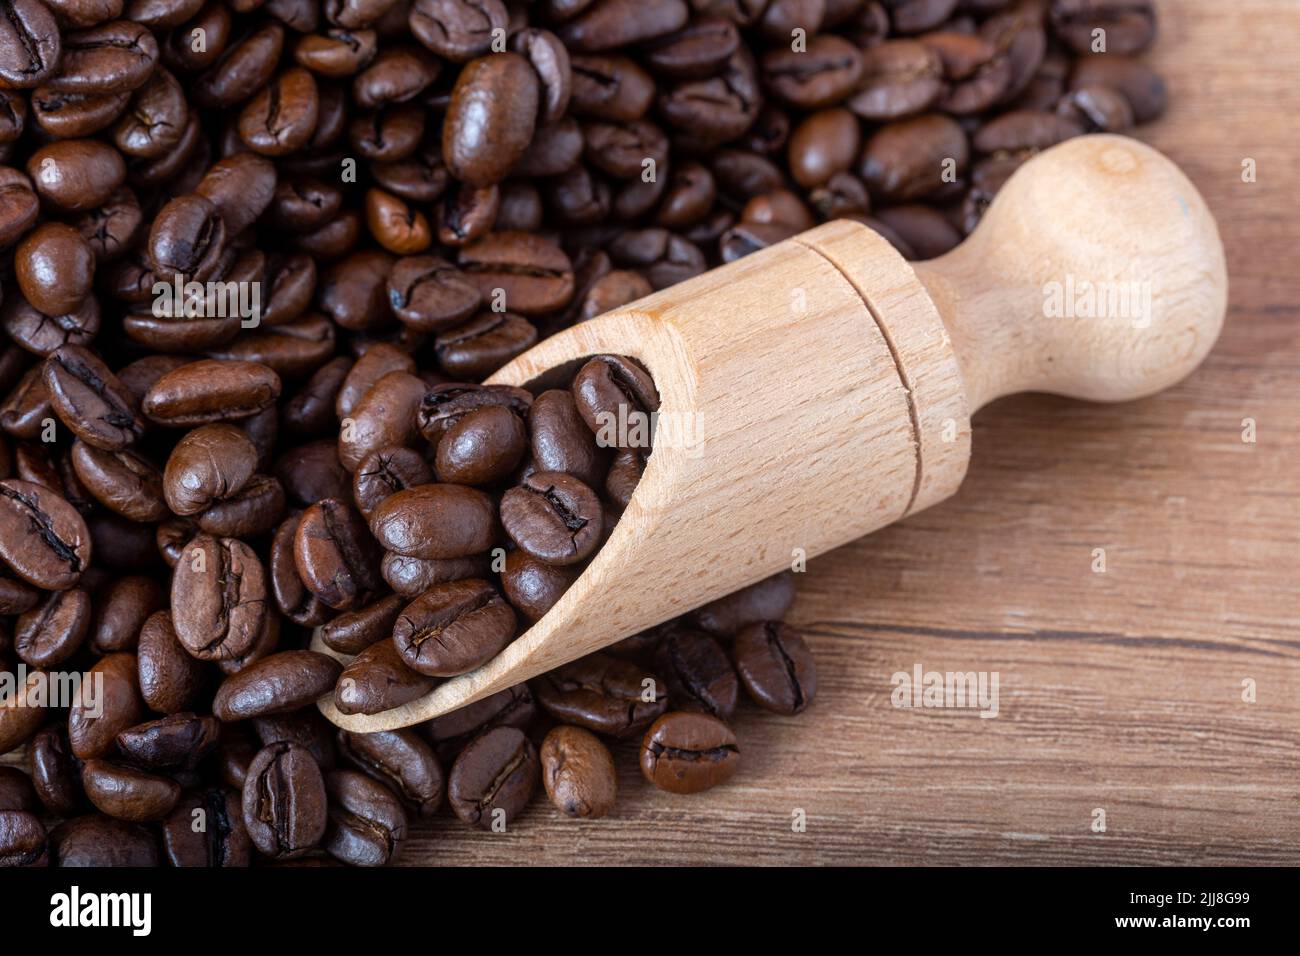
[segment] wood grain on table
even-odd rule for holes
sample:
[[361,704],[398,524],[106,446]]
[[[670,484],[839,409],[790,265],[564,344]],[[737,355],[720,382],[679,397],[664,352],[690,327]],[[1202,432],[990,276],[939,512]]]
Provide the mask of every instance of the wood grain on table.
[[[1300,4],[1279,0],[1170,0],[1161,4],[1161,36],[1148,58],[1168,79],[1173,102],[1165,117],[1139,134],[1181,164],[1216,213],[1227,249],[1231,286],[1229,319],[1221,341],[1201,371],[1169,393],[1109,408],[1038,395],[1003,400],[975,417],[970,475],[955,499],[810,563],[792,619],[807,631],[819,659],[820,697],[809,713],[787,720],[745,706],[737,724],[745,762],[732,784],[695,798],[669,796],[642,783],[631,747],[618,752],[622,789],[614,818],[582,824],[563,819],[540,798],[504,836],[471,832],[447,818],[412,838],[404,862],[434,864],[761,863],[1300,864],[1300,184],[1295,135],[1300,114]],[[919,663],[928,670],[1000,672],[1000,714],[995,720],[952,711],[894,709],[889,677]],[[1258,182],[1242,182],[1242,162],[1256,160]],[[1096,547],[1106,549],[1106,573],[1092,572]],[[1241,441],[1246,418],[1256,422],[1257,442]],[[791,832],[797,809],[806,812],[807,832]],[[1256,702],[1241,700],[1246,679],[1256,682]],[[1095,809],[1105,809],[1105,833],[1092,830]]]

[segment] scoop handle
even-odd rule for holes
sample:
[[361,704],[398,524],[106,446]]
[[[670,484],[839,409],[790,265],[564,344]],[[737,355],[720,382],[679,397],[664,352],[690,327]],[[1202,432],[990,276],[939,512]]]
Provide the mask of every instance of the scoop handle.
[[1030,160],[1008,180],[969,239],[945,255],[914,266],[947,327],[960,366],[972,411],[1001,396],[1022,391],[1046,391],[1094,401],[1123,401],[1147,396],[1180,381],[1202,361],[1218,337],[1226,311],[1227,281],[1224,251],[1214,219],[1193,184],[1169,159],[1145,144],[1127,137],[1093,135],[1071,139]]

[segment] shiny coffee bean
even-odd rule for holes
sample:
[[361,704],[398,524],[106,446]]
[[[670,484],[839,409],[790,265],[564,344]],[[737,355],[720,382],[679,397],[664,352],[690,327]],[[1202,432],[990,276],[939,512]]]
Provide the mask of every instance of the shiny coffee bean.
[[290,859],[303,855],[319,844],[324,836],[327,822],[327,796],[324,781],[319,767],[308,751],[294,744],[279,742],[264,747],[250,764],[243,787],[242,806],[244,824],[251,841],[259,852],[274,859]]
[[726,782],[736,773],[740,758],[740,752],[734,733],[723,721],[705,714],[676,711],[662,715],[648,730],[641,744],[640,763],[643,776],[658,787],[671,793],[684,794],[697,793]]
[[499,726],[485,732],[471,741],[454,763],[448,779],[448,801],[457,817],[464,822],[484,829],[507,828],[526,806],[536,787],[540,767],[536,748],[520,730],[512,727]]
[[605,816],[612,810],[616,799],[617,785],[615,766],[608,748],[593,734],[579,727],[559,726],[550,731],[543,742],[539,755],[543,781],[548,798],[557,809],[571,817],[593,819]]

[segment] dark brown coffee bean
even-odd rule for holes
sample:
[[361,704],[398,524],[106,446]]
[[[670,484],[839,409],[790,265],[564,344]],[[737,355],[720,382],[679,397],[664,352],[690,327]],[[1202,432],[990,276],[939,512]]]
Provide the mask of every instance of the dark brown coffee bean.
[[184,547],[173,573],[171,597],[173,623],[178,639],[189,653],[200,660],[229,660],[241,658],[252,649],[262,631],[267,611],[267,589],[264,569],[255,552],[240,540],[199,534]]
[[353,479],[353,497],[363,517],[369,520],[378,506],[391,495],[403,489],[433,482],[433,474],[428,464],[420,454],[408,448],[391,448],[374,452],[361,462]]
[[536,787],[540,766],[536,749],[521,730],[511,727],[496,727],[475,738],[456,759],[448,779],[448,800],[457,817],[464,822],[486,829],[506,829],[526,806]]
[[112,451],[123,448],[141,438],[144,427],[136,409],[137,401],[96,355],[81,346],[65,345],[53,352],[45,362],[43,377],[52,408],[59,417],[80,440],[97,448]]
[[46,696],[46,675],[42,672],[33,670],[28,673],[26,682],[15,686],[15,690],[0,700],[0,754],[5,754],[21,746],[35,735],[47,718],[47,703],[41,699]]
[[505,531],[518,546],[534,558],[555,565],[571,565],[588,557],[600,543],[603,526],[603,516],[598,498],[590,488],[569,474],[542,471],[533,473],[521,485],[507,491],[501,500],[501,522]]
[[331,498],[313,504],[303,513],[294,537],[294,560],[300,578],[306,588],[334,610],[346,610],[367,602],[379,586],[378,566],[379,552],[362,516],[347,501]]
[[654,671],[666,681],[669,704],[676,710],[692,711],[709,714],[728,721],[734,712],[739,686],[734,669],[718,642],[704,633],[677,627],[668,631],[657,644],[653,658]]
[[66,212],[83,212],[100,206],[122,185],[126,171],[122,157],[112,146],[93,139],[77,139],[54,142],[32,153],[27,162],[27,170],[35,190],[45,201]]
[[0,81],[7,87],[19,89],[34,87],[53,73],[59,63],[62,51],[61,34],[55,19],[50,10],[37,0],[5,0],[3,7],[5,15],[0,33]]
[[532,622],[538,620],[555,604],[576,578],[577,574],[574,568],[558,567],[536,559],[521,550],[514,550],[507,555],[502,576],[502,587],[507,598],[513,606]]
[[1117,90],[1125,96],[1132,110],[1135,122],[1144,123],[1154,120],[1164,112],[1167,102],[1167,92],[1164,80],[1142,62],[1108,52],[1105,56],[1090,56],[1081,58],[1074,67],[1069,80],[1070,89],[1075,90],[1103,86]]
[[481,295],[478,284],[456,267],[436,256],[412,256],[398,261],[389,273],[387,281],[388,303],[394,315],[410,328],[420,331],[439,331],[453,326],[469,318],[480,307]]
[[339,458],[344,467],[354,473],[367,455],[385,448],[413,445],[417,437],[416,414],[427,388],[423,380],[412,374],[399,370],[384,375],[360,398],[340,432],[338,451]]
[[531,452],[539,470],[565,472],[574,476],[590,487],[601,487],[607,468],[608,453],[597,445],[595,436],[585,423],[569,390],[552,389],[542,393],[533,401],[529,419],[531,435]]
[[746,626],[765,620],[779,620],[787,613],[793,603],[795,592],[794,573],[785,571],[755,583],[705,605],[693,613],[692,618],[699,627],[717,636],[730,637]]
[[[91,670],[88,677],[93,693],[83,692],[77,695],[70,710],[68,725],[70,745],[75,756],[83,760],[104,756],[113,747],[118,733],[139,723],[144,715],[144,703],[141,698],[137,675],[137,657],[129,653],[116,653],[101,658]],[[102,693],[99,683],[102,679]]]
[[152,270],[165,281],[178,276],[183,282],[212,280],[219,272],[228,236],[223,218],[215,205],[200,195],[192,194],[173,199],[160,211],[151,228],[148,241],[148,251]]
[[778,621],[764,621],[747,626],[737,634],[733,650],[737,672],[751,698],[765,709],[788,715],[801,712],[811,703],[816,694],[817,674],[815,661],[802,636],[794,629]]
[[739,763],[740,751],[734,734],[723,721],[705,714],[675,711],[659,717],[647,732],[641,746],[640,763],[643,776],[659,788],[672,793],[683,794],[697,793],[726,782],[735,774]]
[[243,819],[240,796],[233,790],[215,787],[185,794],[162,823],[163,845],[168,862],[175,867],[247,867],[252,859],[251,844]]
[[280,376],[267,365],[252,361],[203,359],[182,366],[164,375],[150,388],[141,404],[142,411],[152,421],[171,427],[191,427],[212,422],[237,420],[250,417],[275,403],[281,391]]
[[577,725],[595,732],[617,737],[635,736],[664,712],[667,706],[666,686],[652,674],[634,664],[603,653],[596,653],[562,666],[534,680],[532,688],[540,705],[557,720]]
[[411,729],[363,734],[340,731],[338,736],[340,749],[346,761],[387,786],[422,818],[432,817],[442,803],[445,787],[443,770],[431,747]]
[[547,794],[553,805],[568,816],[585,819],[593,819],[605,816],[612,810],[616,799],[617,781],[613,759],[608,749],[595,735],[579,727],[559,726],[548,732],[540,751],[542,778]]
[[50,845],[54,859],[60,867],[105,867],[110,866],[151,867],[160,866],[160,857],[155,835],[147,827],[99,814],[88,814],[64,821],[50,832]]
[[381,640],[359,653],[344,669],[336,685],[334,701],[340,712],[346,714],[372,714],[381,712],[422,697],[436,686],[437,680],[417,673],[405,665],[392,640]]
[[395,622],[392,634],[394,642],[406,665],[427,676],[454,676],[476,668],[499,653],[514,636],[516,619],[513,610],[487,581],[472,579],[438,585],[430,589],[402,610]]
[[407,833],[407,815],[396,795],[384,784],[363,774],[347,770],[340,770],[327,775],[326,784],[329,801],[329,821],[323,844],[326,851],[336,858],[355,866],[385,866],[398,858]]
[[1130,55],[1144,51],[1151,43],[1156,31],[1156,11],[1150,0],[1126,0],[1120,3],[1107,0],[1053,0],[1050,10],[1051,24],[1055,35],[1079,54],[1092,53],[1097,30],[1102,30],[1107,39],[1106,54]]
[[47,488],[19,479],[0,480],[0,557],[19,578],[37,587],[49,590],[65,590],[76,585],[91,558],[91,539],[84,520],[64,499]]
[[169,507],[178,515],[194,515],[202,512],[217,502],[240,492],[253,476],[257,463],[257,450],[252,441],[242,429],[225,423],[203,425],[187,433],[177,444],[168,460],[163,477],[163,492]]
[[[0,809],[0,868],[17,867],[41,867],[49,865],[49,842],[45,828],[37,815],[29,811]],[[13,5],[7,4],[11,10]]]
[[332,649],[341,653],[355,655],[376,642],[391,637],[394,625],[405,604],[400,595],[390,595],[357,610],[338,615],[321,628],[320,635],[323,642]]
[[424,559],[387,552],[381,562],[381,573],[388,585],[398,594],[409,599],[417,597],[429,588],[437,584],[474,577],[482,577],[487,574],[489,564],[485,556],[481,556],[447,559]]
[[41,810],[41,805],[31,782],[27,775],[16,767],[0,766],[0,811],[21,811],[38,814]]
[[75,814],[85,801],[80,782],[80,766],[71,751],[66,727],[61,724],[43,728],[29,743],[27,757],[27,767],[31,777],[31,785],[44,808],[56,816],[65,817]]
[[265,156],[281,156],[303,147],[316,129],[318,117],[319,99],[315,80],[307,69],[293,68],[284,72],[256,94],[243,108],[238,123],[240,137],[250,149]]
[[429,484],[399,491],[385,500],[375,509],[370,522],[371,531],[385,549],[407,556],[428,559],[460,558],[484,552],[492,545],[495,508],[491,498],[477,489],[451,484]]
[[165,714],[179,713],[197,705],[200,696],[205,687],[205,672],[201,662],[188,654],[177,638],[169,611],[161,610],[150,615],[141,628],[137,650],[138,660],[138,682],[141,695],[150,709]]
[[90,595],[84,589],[76,588],[50,594],[43,603],[19,616],[14,626],[14,649],[20,659],[32,668],[53,669],[67,661],[83,644],[90,625],[91,613]]
[[915,200],[937,192],[943,187],[946,170],[960,176],[965,170],[970,150],[965,133],[955,121],[944,115],[933,113],[891,123],[878,130],[866,143],[858,169],[874,195],[893,201]]
[[452,425],[438,442],[435,463],[438,481],[479,485],[493,484],[509,476],[519,464],[527,447],[527,432],[520,416],[505,405],[485,405],[462,416]]
[[465,63],[490,51],[494,30],[505,30],[509,21],[507,9],[501,0],[416,0],[409,13],[409,27],[412,34],[429,49],[454,63]]
[[127,729],[117,735],[116,742],[118,748],[131,764],[156,771],[170,771],[193,770],[218,743],[220,728],[216,718],[188,713],[177,713],[158,720],[150,721]]
[[490,185],[502,181],[523,155],[532,138],[539,109],[539,87],[537,75],[526,59],[514,53],[489,54],[467,64],[458,76],[445,122],[443,136],[443,155],[451,175],[476,187]]
[[319,767],[308,751],[294,744],[279,742],[264,747],[249,766],[243,787],[242,806],[244,823],[251,841],[259,852],[274,859],[291,859],[304,854],[320,843],[325,833],[327,818],[327,797],[323,778]]
[[213,713],[225,723],[271,714],[287,713],[309,705],[332,690],[343,668],[335,658],[308,650],[290,650],[270,655],[252,664],[237,674],[226,679],[218,689],[213,700]]
[[77,229],[61,223],[44,223],[28,234],[18,245],[14,259],[14,271],[22,293],[32,305],[47,315],[60,315],[73,312],[82,306],[90,289],[94,274],[94,254],[89,244]]

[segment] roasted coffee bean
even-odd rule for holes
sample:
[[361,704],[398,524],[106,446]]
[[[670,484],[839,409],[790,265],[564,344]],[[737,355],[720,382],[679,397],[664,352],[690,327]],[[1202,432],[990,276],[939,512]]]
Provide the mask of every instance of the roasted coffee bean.
[[[141,697],[137,674],[137,657],[129,653],[115,653],[101,658],[90,671],[88,679],[95,694],[78,694],[71,707],[68,723],[70,745],[75,756],[83,760],[104,756],[114,745],[117,735],[122,731],[139,723],[144,714],[144,703]],[[102,679],[102,692],[99,684]]]
[[369,454],[359,465],[353,478],[352,489],[354,501],[364,517],[369,520],[382,502],[398,491],[433,482],[433,472],[424,458],[417,452],[408,448],[388,448]]
[[116,746],[132,764],[153,770],[193,770],[216,745],[219,738],[219,723],[215,717],[201,717],[191,713],[176,713],[158,720],[150,721],[120,732],[116,738]]
[[91,615],[91,601],[89,593],[80,587],[64,591],[53,592],[40,604],[18,617],[14,628],[14,649],[21,660],[32,668],[55,669],[70,658],[83,644],[90,625]]
[[699,627],[717,636],[730,637],[748,625],[767,620],[778,620],[785,615],[793,603],[795,592],[795,580],[792,572],[785,571],[709,603],[695,611],[691,616]]
[[267,611],[267,591],[264,567],[256,553],[242,541],[200,533],[183,548],[173,573],[171,592],[172,619],[178,639],[189,653],[200,660],[229,660],[241,658],[252,649],[262,631]]
[[19,578],[37,587],[49,590],[65,590],[76,585],[91,559],[91,544],[89,532],[83,519],[64,499],[47,488],[21,479],[0,480],[0,557]]
[[532,138],[539,109],[540,94],[537,74],[522,55],[507,52],[488,55],[472,61],[460,72],[453,91],[443,131],[443,155],[449,170],[457,179],[475,186],[485,186],[500,182],[523,155]]
[[654,670],[665,681],[669,703],[676,710],[701,712],[726,720],[730,720],[735,708],[739,686],[735,672],[725,652],[715,639],[701,632],[679,628],[669,630],[657,644],[653,657]]
[[531,474],[522,484],[507,491],[501,501],[501,523],[506,532],[519,548],[538,560],[555,565],[571,565],[588,557],[600,543],[603,526],[603,515],[598,497],[590,488],[568,473],[543,471]]
[[296,711],[280,714],[259,716],[253,719],[253,725],[263,746],[282,741],[300,745],[309,751],[323,772],[334,769],[337,764],[336,729],[324,718],[315,706],[307,706]]
[[362,517],[348,502],[331,498],[315,503],[303,513],[294,536],[294,561],[303,585],[329,606],[337,610],[347,610],[368,600],[378,587],[378,551]]
[[445,789],[444,775],[440,764],[431,747],[411,729],[363,734],[339,731],[339,744],[344,760],[386,785],[422,818],[432,817],[441,804]]
[[97,356],[80,345],[65,345],[50,354],[44,365],[43,378],[52,408],[59,417],[78,438],[94,447],[111,451],[123,448],[139,439],[145,427],[136,409],[135,399]]
[[746,690],[754,701],[766,709],[787,715],[801,712],[811,703],[816,693],[817,675],[815,661],[802,636],[794,629],[778,621],[766,621],[748,625],[736,635],[733,651],[737,671]]
[[22,811],[35,813],[40,811],[41,805],[31,782],[27,775],[16,767],[0,766],[0,811]]
[[369,454],[385,448],[413,444],[417,435],[416,414],[427,388],[423,380],[409,372],[395,371],[386,374],[370,387],[357,403],[339,435],[338,458],[345,468],[354,473]]
[[132,449],[104,450],[77,439],[72,446],[71,461],[77,477],[86,490],[101,504],[116,513],[135,522],[150,523],[162,521],[170,515],[165,499],[163,475],[151,461]]
[[393,640],[406,665],[427,676],[454,676],[476,668],[499,653],[514,635],[516,619],[513,611],[488,581],[469,579],[434,586],[404,608],[395,621],[392,633]]
[[163,476],[163,493],[168,506],[178,515],[197,515],[219,501],[241,491],[252,477],[257,464],[257,449],[244,430],[228,424],[202,425],[186,434],[171,452]]
[[922,198],[941,190],[945,163],[950,164],[958,176],[964,172],[970,153],[965,131],[952,119],[936,112],[911,119],[901,120],[884,126],[867,141],[859,162],[859,172],[874,195],[889,201],[908,201]]
[[536,787],[540,766],[536,748],[520,730],[512,727],[498,726],[483,733],[470,742],[454,763],[448,779],[448,800],[457,817],[466,823],[486,829],[508,827],[526,806]]
[[384,711],[424,696],[438,683],[435,679],[422,675],[406,666],[393,642],[389,640],[381,640],[362,651],[345,667],[336,685],[334,702],[340,712],[346,714],[372,714]]
[[319,767],[308,751],[292,743],[276,742],[263,748],[249,765],[243,786],[242,809],[245,827],[253,844],[259,852],[274,859],[289,859],[303,855],[319,844],[325,834],[327,819],[327,798],[324,781]]
[[399,554],[417,558],[438,559],[466,557],[486,551],[492,545],[495,520],[495,508],[491,498],[479,490],[455,484],[427,484],[399,491],[386,499],[374,510],[369,527],[382,547]]
[[399,595],[390,595],[360,609],[338,615],[323,626],[320,633],[322,641],[330,648],[341,653],[354,655],[375,643],[391,636],[393,626],[405,603]]
[[599,447],[594,434],[584,421],[569,390],[552,389],[542,393],[533,401],[529,419],[531,435],[531,452],[539,470],[568,473],[592,488],[602,486],[607,468],[608,453]]
[[311,704],[333,688],[343,667],[333,658],[316,652],[291,650],[273,654],[253,663],[221,684],[213,700],[213,713],[225,723],[271,714],[286,713]]
[[388,787],[366,775],[348,770],[340,770],[327,775],[326,785],[329,801],[329,821],[323,844],[326,851],[336,858],[356,866],[384,866],[398,857],[407,833],[407,816],[399,800]]
[[148,240],[149,262],[154,272],[164,280],[178,276],[182,282],[203,281],[215,277],[220,270],[227,239],[226,226],[219,210],[212,202],[197,194],[191,194],[173,199],[160,211],[151,228]]
[[73,312],[82,306],[93,282],[95,260],[91,246],[77,229],[61,223],[45,223],[29,233],[18,245],[14,258],[14,266],[19,288],[30,303],[46,315],[60,315]]
[[147,827],[99,814],[87,814],[64,821],[50,832],[50,846],[57,865],[63,867],[103,867],[107,866],[150,867],[160,866],[160,857],[155,836]]
[[538,336],[536,327],[523,317],[509,313],[484,312],[474,319],[438,335],[435,341],[435,351],[440,367],[449,374],[462,378],[479,378],[484,377],[533,345]]
[[543,782],[548,796],[554,806],[568,816],[587,819],[601,818],[613,810],[617,789],[616,771],[610,752],[595,735],[579,727],[559,726],[550,731],[543,742],[540,753]]
[[32,153],[27,163],[27,171],[37,194],[48,203],[64,212],[84,212],[102,205],[123,183],[126,173],[125,163],[115,148],[97,140],[87,139],[72,139],[51,143]]
[[176,713],[195,705],[204,687],[205,681],[201,662],[189,655],[179,641],[172,624],[170,611],[157,611],[146,620],[140,631],[138,650],[139,685],[142,697],[151,709],[164,713]]
[[462,416],[448,429],[437,445],[435,464],[438,481],[482,485],[494,484],[513,472],[521,460],[527,447],[527,433],[521,417],[505,405],[485,405]]
[[513,550],[506,556],[505,567],[502,573],[502,588],[509,602],[527,618],[532,621],[539,620],[559,599],[577,577],[577,573],[572,567],[559,567],[534,558],[521,550]]
[[537,678],[532,686],[539,704],[557,720],[577,725],[596,732],[618,737],[625,737],[637,734],[663,713],[667,707],[666,686],[650,673],[632,663],[600,652],[565,665]]
[[274,475],[283,487],[287,498],[293,505],[306,506],[325,498],[342,498],[350,493],[352,478],[337,459],[337,443],[329,439],[321,439],[291,449],[280,456],[273,466]]
[[[215,787],[185,794],[162,823],[163,846],[168,863],[175,867],[246,867],[251,863],[252,847],[243,819],[240,797],[234,790]],[[204,825],[196,827],[195,822],[201,819]]]
[[447,559],[426,559],[404,556],[388,551],[381,562],[381,573],[385,580],[396,593],[408,598],[417,597],[430,587],[445,582],[485,576],[488,563],[484,556]]
[[1130,55],[1141,52],[1149,46],[1154,37],[1156,29],[1156,12],[1151,0],[1124,0],[1118,3],[1107,0],[1053,0],[1050,9],[1051,24],[1057,37],[1081,54],[1092,52],[1097,30],[1103,30],[1107,38],[1107,54]]
[[100,811],[114,818],[134,822],[143,822],[161,819],[173,809],[180,797],[181,789],[176,782],[166,777],[99,759],[89,759],[82,770],[82,784],[89,800]]
[[45,721],[47,714],[46,690],[46,675],[39,670],[28,671],[27,680],[0,700],[0,755],[16,749],[33,737]]
[[0,32],[0,79],[6,87],[19,89],[34,87],[54,72],[59,63],[62,48],[60,31],[51,10],[37,0],[4,0],[4,28]]
[[204,359],[181,366],[165,374],[149,389],[141,403],[141,409],[149,419],[159,424],[172,427],[189,427],[219,421],[230,421],[248,418],[273,404],[279,396],[281,388],[280,378],[272,368],[254,361]]
[[84,795],[81,789],[79,761],[72,754],[66,726],[54,725],[43,729],[28,743],[27,764],[33,788],[40,801],[51,814],[62,817],[73,816],[84,805]]
[[0,868],[15,867],[33,867],[49,865],[49,843],[46,830],[37,815],[28,811],[0,809]]
[[588,361],[574,378],[572,389],[577,409],[585,422],[597,436],[597,443],[607,447],[649,447],[651,438],[650,415],[659,410],[659,396],[648,373],[635,361],[619,356],[603,355]]
[[657,787],[672,793],[687,794],[700,792],[726,782],[736,773],[741,754],[734,733],[723,721],[709,715],[676,710],[659,717],[647,732],[641,744],[640,763],[643,776]]

